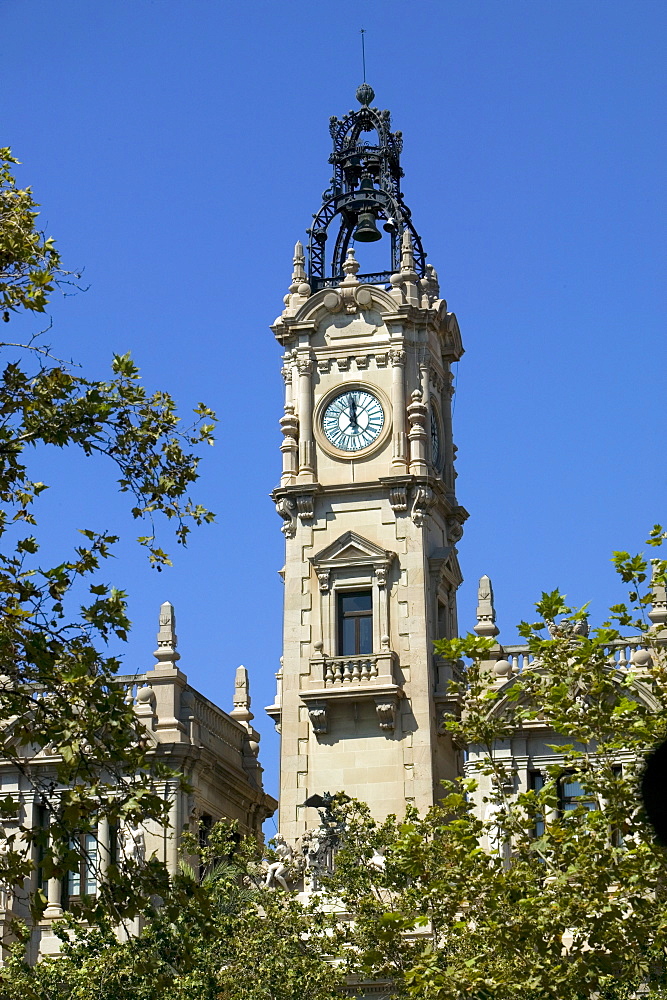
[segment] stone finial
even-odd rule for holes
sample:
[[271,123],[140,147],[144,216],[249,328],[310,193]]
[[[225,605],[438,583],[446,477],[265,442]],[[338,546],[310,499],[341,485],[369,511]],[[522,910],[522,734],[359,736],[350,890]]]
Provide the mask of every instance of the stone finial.
[[234,694],[233,701],[234,707],[231,713],[231,717],[242,723],[247,725],[254,717],[250,710],[251,699],[250,698],[248,670],[242,665],[236,669]]
[[305,270],[305,258],[303,244],[298,240],[294,247],[292,282],[289,290],[293,293],[298,293],[307,296],[310,292],[310,287],[308,286],[307,291],[301,289],[302,284],[307,283],[307,278]]
[[159,630],[157,636],[157,648],[153,654],[160,664],[170,662],[174,663],[180,659],[180,655],[177,651],[177,636],[175,630],[175,615],[173,605],[167,601],[161,605],[159,619]]
[[437,272],[433,265],[429,264],[426,267],[426,273],[421,283],[429,304],[438,299],[440,294],[439,284]]
[[401,273],[413,275],[416,279],[415,267],[415,263],[410,230],[406,227],[403,232],[401,247]]
[[663,585],[658,583],[656,579],[657,573],[657,567],[653,566],[651,587],[652,595],[651,607],[648,613],[649,618],[657,630],[664,629],[667,625],[667,588]]
[[342,284],[358,284],[358,280],[356,277],[360,267],[360,262],[356,260],[354,248],[349,248],[347,252],[347,256],[342,266],[345,275]]
[[478,590],[477,622],[473,630],[479,635],[485,637],[494,637],[499,634],[499,630],[495,623],[496,619],[492,587],[490,578],[485,575],[480,578]]
[[305,268],[305,258],[303,244],[298,240],[294,247],[292,281],[284,301],[286,308],[282,315],[290,315],[295,313],[311,294],[311,289],[307,279]]
[[418,280],[410,229],[404,228],[401,243],[401,264],[398,272],[390,275],[390,282],[392,286],[391,295],[398,302],[416,306],[420,306],[420,297]]

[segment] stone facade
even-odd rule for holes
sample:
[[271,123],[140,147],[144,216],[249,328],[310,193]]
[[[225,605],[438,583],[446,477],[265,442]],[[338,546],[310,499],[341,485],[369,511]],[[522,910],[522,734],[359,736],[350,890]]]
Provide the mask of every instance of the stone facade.
[[[236,672],[232,712],[225,712],[192,687],[177,665],[179,659],[173,607],[167,602],[161,606],[155,667],[144,673],[118,677],[141,720],[155,755],[185,777],[193,791],[183,792],[175,779],[158,784],[158,790],[171,803],[169,828],[148,821],[145,826],[118,831],[114,838],[107,824],[98,829],[96,842],[91,844],[92,856],[100,861],[96,875],[101,877],[114,849],[139,858],[154,856],[165,862],[172,873],[178,866],[178,837],[186,829],[196,833],[201,826],[225,818],[237,820],[242,833],[260,838],[263,821],[274,813],[278,803],[264,791],[258,753],[259,736],[252,726],[247,670],[240,666]],[[50,879],[45,887],[49,905],[40,924],[35,927],[27,956],[31,961],[59,950],[59,942],[52,930],[52,922],[63,915],[63,886],[60,879]],[[8,762],[0,763],[0,784],[4,794],[12,794],[17,801],[20,821],[38,825],[39,802],[31,784]],[[30,923],[27,895],[34,886],[30,881],[24,890],[2,891],[0,918],[4,941],[11,918],[18,917]],[[29,762],[43,770],[42,779],[54,771],[57,761],[44,752]],[[8,834],[12,824],[4,820]]]
[[[564,777],[568,773],[565,761],[567,738],[536,719],[515,730],[509,739],[495,742],[492,748],[494,757],[510,777],[502,793],[509,798],[540,787],[549,780],[548,768],[561,763]],[[511,689],[518,675],[525,671],[539,671],[544,669],[525,645],[503,645],[500,641],[500,631],[497,625],[492,585],[488,575],[479,580],[477,614],[474,630],[480,636],[496,639],[496,643],[481,666],[488,678],[489,689],[495,693],[492,712],[501,718],[511,702]],[[633,696],[653,710],[659,710],[649,685],[642,682],[653,665],[653,655],[646,645],[649,640],[656,648],[664,648],[667,643],[667,601],[664,587],[653,586],[653,602],[647,614],[653,624],[651,635],[630,637],[612,642],[605,650],[609,671],[617,677],[619,685],[628,684]],[[492,824],[498,792],[493,785],[491,777],[478,767],[488,759],[488,747],[469,745],[463,769],[464,777],[475,778],[478,784],[474,796],[478,816],[482,820]],[[508,858],[511,852],[511,842],[500,835],[495,839],[492,827],[485,839],[485,847],[492,851],[502,851]],[[634,755],[620,748],[614,756],[619,768],[636,763]],[[587,634],[588,626],[586,620],[569,626],[575,634]]]
[[[461,580],[456,551],[466,513],[455,498],[454,448],[451,425],[452,365],[463,352],[457,321],[440,295],[434,269],[418,277],[408,232],[402,242],[400,270],[390,276],[389,288],[360,281],[354,251],[348,250],[341,281],[312,293],[305,279],[303,247],[295,247],[293,282],[273,331],[285,350],[282,368],[286,386],[282,478],[273,495],[286,539],[283,659],[275,704],[267,709],[281,731],[280,830],[292,843],[313,824],[314,814],[303,805],[308,795],[341,789],[368,802],[376,816],[403,812],[408,802],[425,810],[438,794],[439,782],[461,771],[460,754],[440,731],[440,719],[447,706],[448,667],[433,655],[433,639],[457,635],[456,590]],[[328,438],[324,420],[330,406],[347,393],[368,393],[382,407],[383,423],[374,440],[355,451],[345,450]],[[372,639],[363,650],[348,652],[341,647],[341,597],[359,593],[370,596]]]

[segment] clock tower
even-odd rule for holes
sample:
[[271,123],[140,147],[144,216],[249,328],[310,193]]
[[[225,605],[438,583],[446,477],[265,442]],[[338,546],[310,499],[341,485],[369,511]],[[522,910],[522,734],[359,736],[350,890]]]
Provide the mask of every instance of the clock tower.
[[[275,704],[268,708],[281,733],[280,830],[292,842],[317,821],[316,813],[303,804],[312,793],[343,791],[367,802],[376,818],[403,813],[408,802],[424,810],[438,797],[439,781],[461,772],[459,752],[441,730],[442,715],[452,708],[446,685],[454,668],[433,654],[433,640],[457,634],[456,591],[461,581],[456,548],[467,513],[456,501],[451,411],[452,365],[463,353],[457,321],[440,295],[437,276],[427,259],[401,191],[401,132],[392,132],[389,113],[372,107],[373,90],[364,83],[356,93],[361,108],[331,122],[333,176],[309,233],[307,256],[301,243],[295,245],[293,276],[283,311],[271,328],[284,349],[285,410],[282,419],[282,477],[273,495],[285,535],[284,648]],[[367,243],[386,242],[389,270],[360,274]]]

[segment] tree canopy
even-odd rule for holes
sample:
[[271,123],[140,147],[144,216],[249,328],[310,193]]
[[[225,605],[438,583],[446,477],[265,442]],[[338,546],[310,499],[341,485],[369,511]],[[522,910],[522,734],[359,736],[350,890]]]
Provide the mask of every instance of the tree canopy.
[[[77,928],[63,955],[28,969],[18,948],[0,978],[7,997],[152,1000],[194,995],[229,1000],[325,1000],[364,982],[405,1000],[513,1000],[518,994],[531,1000],[627,1000],[638,994],[656,1000],[667,996],[666,850],[658,845],[642,811],[637,784],[647,754],[667,731],[664,632],[645,615],[653,595],[648,585],[663,586],[666,562],[616,553],[616,567],[631,589],[628,605],[615,605],[608,620],[588,634],[581,626],[586,609],[572,610],[559,592],[541,595],[537,620],[520,626],[536,660],[505,685],[491,684],[487,665],[492,640],[471,636],[437,644],[441,655],[469,660],[458,694],[461,713],[446,720],[450,736],[474,754],[476,772],[444,785],[442,799],[426,814],[373,820],[367,807],[339,792],[331,806],[337,829],[344,831],[332,871],[320,877],[318,889],[308,897],[265,887],[256,843],[238,843],[228,828],[218,824],[203,852],[193,837],[183,838],[185,863],[159,906],[145,910],[147,924],[137,939],[119,944],[111,931]],[[558,741],[543,788],[517,792],[507,755],[498,752],[510,734],[533,726],[548,727]],[[619,627],[632,629],[645,655],[622,669],[610,663],[609,647],[619,640]],[[564,774],[576,777],[581,791],[569,810],[559,809],[558,782]],[[476,785],[489,777],[487,801],[494,805],[494,820],[482,816]],[[648,543],[660,545],[666,534],[656,526]]]

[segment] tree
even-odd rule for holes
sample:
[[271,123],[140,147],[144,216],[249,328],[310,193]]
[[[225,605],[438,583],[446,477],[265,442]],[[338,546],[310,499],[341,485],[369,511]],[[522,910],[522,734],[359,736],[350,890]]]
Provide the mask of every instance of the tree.
[[[559,592],[545,593],[536,605],[540,620],[521,624],[521,632],[536,660],[533,665],[499,688],[491,682],[486,664],[493,641],[474,636],[436,643],[440,655],[454,659],[465,655],[471,662],[456,690],[463,714],[446,725],[458,745],[477,749],[477,773],[445,785],[443,800],[424,817],[410,810],[404,820],[376,824],[361,806],[346,805],[348,834],[327,890],[343,900],[353,919],[347,956],[350,971],[392,980],[396,996],[459,1000],[463,997],[508,1000],[519,995],[530,1000],[576,1000],[593,997],[667,996],[667,888],[664,850],[656,842],[639,800],[639,777],[647,755],[667,733],[667,669],[664,634],[645,615],[653,596],[648,582],[652,574],[654,590],[664,587],[666,562],[622,553],[614,553],[615,568],[630,587],[629,603],[613,606],[608,620],[588,636],[584,627],[585,609],[571,610]],[[554,734],[554,758],[543,789],[512,793],[512,768],[499,750],[510,736],[533,725],[548,726]],[[649,654],[623,669],[610,665],[609,648],[621,638],[619,628],[635,630]],[[559,810],[558,783],[565,776],[580,783],[580,793],[567,811]],[[491,778],[485,802],[493,806],[493,821],[482,821],[474,799],[481,777]],[[666,533],[656,525],[647,544],[660,546]],[[369,863],[376,849],[386,856],[383,869]],[[480,848],[484,835],[496,846],[490,852]]]
[[[85,456],[105,455],[117,468],[119,490],[131,498],[131,515],[150,526],[138,539],[156,570],[171,562],[156,540],[155,521],[159,515],[174,523],[177,542],[184,545],[191,525],[212,521],[213,514],[191,500],[188,491],[197,478],[198,446],[211,442],[214,416],[207,406],[197,405],[191,427],[182,427],[172,397],[164,391],[148,392],[130,355],[114,356],[108,381],[89,380],[75,365],[59,361],[40,334],[23,341],[0,341],[5,360],[0,379],[0,694],[0,758],[11,761],[33,788],[48,819],[48,829],[33,827],[29,815],[1,839],[0,884],[21,886],[34,871],[37,857],[43,878],[60,877],[79,866],[82,841],[77,834],[95,833],[100,819],[113,825],[166,817],[166,805],[152,785],[160,767],[149,756],[142,732],[113,677],[120,663],[103,649],[112,637],[125,641],[129,625],[124,592],[101,582],[96,573],[111,553],[118,538],[83,525],[81,544],[54,567],[41,564],[37,524],[38,501],[47,486],[28,472],[27,454],[40,446],[80,448]],[[18,314],[44,314],[52,291],[75,277],[63,269],[55,243],[38,229],[38,208],[29,189],[19,189],[11,172],[16,161],[7,148],[0,150],[0,303],[5,323]],[[153,859],[143,866],[130,862],[112,865],[97,898],[84,901],[79,909],[90,919],[131,917],[151,894],[167,890],[166,869]],[[47,901],[41,888],[32,892],[32,915],[38,919]],[[54,763],[47,779],[33,758],[47,750]],[[0,817],[14,816],[17,805],[10,796],[0,803]]]
[[[392,996],[428,1000],[509,1000],[519,995],[530,1000],[627,1000],[638,995],[654,1000],[667,996],[665,961],[667,938],[665,857],[643,815],[638,797],[638,776],[647,753],[667,731],[665,636],[645,615],[652,596],[648,583],[651,569],[655,591],[664,586],[666,562],[615,553],[616,568],[631,588],[629,603],[613,607],[608,621],[587,636],[582,626],[586,609],[570,610],[559,593],[543,594],[537,605],[540,620],[520,627],[537,661],[502,687],[490,683],[486,667],[491,641],[472,636],[437,644],[442,655],[471,660],[458,693],[462,713],[447,722],[453,739],[479,749],[478,774],[445,784],[442,801],[422,817],[411,808],[403,819],[372,820],[367,807],[339,793],[331,806],[338,829],[346,830],[333,869],[307,907],[283,890],[266,891],[258,874],[256,844],[237,845],[233,830],[218,824],[201,858],[202,879],[186,864],[159,907],[146,909],[147,925],[138,939],[119,945],[110,928],[90,931],[77,927],[62,956],[28,970],[18,948],[0,978],[4,996],[60,1000],[158,1000],[191,996],[240,1000],[327,1000],[341,991],[345,976],[384,982]],[[518,794],[508,793],[510,770],[496,751],[510,733],[533,724],[548,725],[560,741],[545,787]],[[640,657],[638,669],[611,667],[608,647],[619,639],[618,626],[636,631],[652,658]],[[557,810],[557,784],[563,773],[578,777],[582,793],[569,811]],[[488,800],[496,806],[494,822],[480,818],[476,784],[482,777],[491,778]],[[194,838],[186,836],[183,846],[190,857],[199,850]],[[648,544],[661,545],[666,533],[656,526]],[[481,847],[491,833],[493,848]]]
[[[233,826],[220,822],[211,829],[208,844],[201,852],[202,878],[197,867],[184,860],[160,906],[151,910],[146,927],[138,936],[120,944],[109,922],[91,930],[73,922],[61,925],[62,955],[45,959],[32,969],[25,963],[20,944],[15,947],[9,961],[0,972],[0,989],[5,1000],[182,1000],[217,1000],[336,1000],[344,983],[343,975],[328,963],[334,919],[317,906],[303,907],[290,894],[265,888],[258,864],[258,845],[250,840],[240,843]],[[184,848],[190,851],[201,850],[193,837],[185,835]]]

